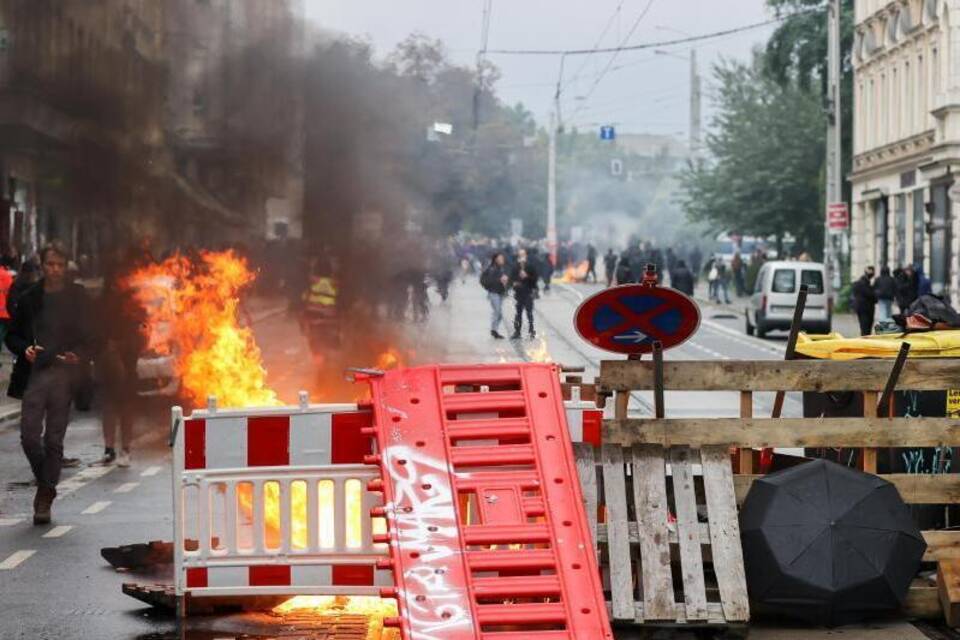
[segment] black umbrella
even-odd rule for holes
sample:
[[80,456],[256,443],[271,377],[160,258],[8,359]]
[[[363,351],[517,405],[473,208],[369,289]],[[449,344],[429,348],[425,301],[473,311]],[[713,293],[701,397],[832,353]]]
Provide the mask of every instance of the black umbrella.
[[751,598],[761,609],[829,626],[854,622],[883,611],[896,610],[902,605],[910,583],[918,571],[926,545],[905,504],[892,484],[878,477],[821,459],[762,477],[754,482],[740,512],[746,575]]

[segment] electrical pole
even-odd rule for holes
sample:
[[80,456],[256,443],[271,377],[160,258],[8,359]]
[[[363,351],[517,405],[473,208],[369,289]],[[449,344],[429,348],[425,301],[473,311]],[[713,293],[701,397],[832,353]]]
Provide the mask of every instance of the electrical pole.
[[697,65],[696,49],[691,49],[690,56],[690,151],[691,159],[696,159],[699,155],[701,143],[701,85]]
[[547,226],[546,230],[547,240],[547,249],[553,264],[556,268],[557,239],[556,220],[556,156],[557,132],[556,113],[552,111],[550,115],[549,131],[548,176]]
[[843,203],[842,182],[842,147],[841,143],[842,129],[840,47],[840,32],[841,0],[830,0],[827,13],[828,26],[827,105],[828,122],[826,146],[826,190],[824,260],[831,278],[834,291],[838,291],[841,285],[840,265],[836,243],[839,234],[832,233],[830,228],[829,209],[831,204]]

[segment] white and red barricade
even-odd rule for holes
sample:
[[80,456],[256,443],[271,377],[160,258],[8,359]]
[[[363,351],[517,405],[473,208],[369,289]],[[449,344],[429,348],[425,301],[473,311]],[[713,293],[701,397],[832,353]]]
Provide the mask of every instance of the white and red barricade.
[[[246,409],[217,409],[215,403],[186,417],[178,406],[173,409],[173,467],[175,582],[177,596],[328,595],[379,595],[381,588],[394,583],[390,570],[377,569],[377,563],[387,555],[386,545],[374,543],[374,534],[385,532],[383,518],[370,518],[370,510],[383,502],[381,494],[367,491],[367,482],[380,480],[379,468],[362,463],[372,448],[372,440],[360,431],[372,425],[372,412],[355,404],[308,404],[303,393],[300,405]],[[571,400],[565,402],[567,422],[572,441],[599,445],[603,412],[593,403],[581,401],[576,387]]]
[[379,478],[378,468],[361,464],[372,443],[360,430],[371,425],[371,412],[354,404],[309,405],[301,393],[301,405],[237,410],[218,410],[214,404],[185,418],[178,407],[173,410],[174,435],[175,581],[177,596],[298,595],[374,595],[393,582],[389,571],[376,570],[376,563],[387,553],[384,546],[373,542],[375,522],[369,515],[370,509],[382,503],[379,494],[367,493],[367,482]]

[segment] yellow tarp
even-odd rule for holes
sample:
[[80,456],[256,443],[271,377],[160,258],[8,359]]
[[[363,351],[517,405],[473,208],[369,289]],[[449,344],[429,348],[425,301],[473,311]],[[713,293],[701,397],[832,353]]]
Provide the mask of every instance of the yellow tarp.
[[865,358],[896,358],[902,342],[907,342],[911,345],[909,358],[960,357],[960,330],[943,330],[917,333],[879,335],[854,338],[843,338],[839,334],[819,335],[800,334],[796,348],[796,352],[808,357],[821,359],[846,360]]

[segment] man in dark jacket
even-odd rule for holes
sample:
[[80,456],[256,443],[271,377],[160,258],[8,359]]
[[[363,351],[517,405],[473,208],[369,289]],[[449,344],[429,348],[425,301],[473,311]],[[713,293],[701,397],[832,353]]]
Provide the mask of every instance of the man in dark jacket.
[[853,308],[857,315],[862,336],[872,334],[877,297],[872,283],[875,273],[874,267],[870,266],[865,271],[863,275],[852,286]]
[[890,272],[889,267],[883,266],[880,271],[880,274],[874,282],[874,289],[876,294],[878,307],[878,321],[890,320],[892,316],[893,303],[896,296],[896,283]]
[[486,290],[491,307],[491,336],[495,339],[504,339],[498,330],[503,320],[502,311],[503,300],[506,296],[509,279],[507,272],[505,254],[496,251],[492,256],[489,264],[482,273],[480,279],[481,286]]
[[613,284],[617,263],[617,256],[612,248],[610,248],[604,257],[604,262],[607,285],[609,287]]
[[917,273],[912,264],[907,264],[903,269],[899,269],[894,272],[894,278],[896,282],[896,300],[901,314],[906,314],[910,306],[919,296],[919,278]]
[[50,523],[50,508],[55,497],[62,464],[64,435],[68,424],[75,372],[82,361],[89,360],[93,345],[87,297],[83,288],[67,280],[67,253],[60,245],[50,244],[40,254],[44,278],[23,293],[13,315],[5,343],[17,358],[12,373],[8,395],[21,399],[21,444],[37,481],[37,491],[34,501],[34,524]]
[[684,260],[678,260],[671,274],[671,287],[689,296],[693,296],[694,292],[694,279],[693,275],[687,266]]
[[535,265],[528,259],[526,250],[520,249],[517,256],[517,261],[512,270],[510,277],[516,303],[516,315],[514,321],[514,332],[511,339],[517,340],[521,338],[522,328],[522,316],[526,312],[528,322],[529,334],[532,339],[536,336],[533,317],[534,307],[534,301],[538,291],[538,281],[539,277]]

